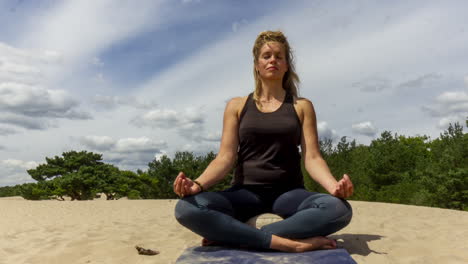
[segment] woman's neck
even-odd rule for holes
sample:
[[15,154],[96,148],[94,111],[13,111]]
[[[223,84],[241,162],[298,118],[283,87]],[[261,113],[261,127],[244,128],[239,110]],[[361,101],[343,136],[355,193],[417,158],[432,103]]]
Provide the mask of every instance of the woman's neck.
[[276,81],[268,82],[262,81],[262,87],[260,97],[259,99],[262,101],[269,101],[275,99],[281,101],[284,97],[286,92],[283,87],[281,82]]

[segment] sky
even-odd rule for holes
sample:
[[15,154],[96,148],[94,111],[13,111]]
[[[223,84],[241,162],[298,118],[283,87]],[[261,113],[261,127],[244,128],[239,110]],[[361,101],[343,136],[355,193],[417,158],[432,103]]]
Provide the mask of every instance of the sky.
[[361,144],[368,144],[384,131],[410,136],[426,135],[435,140],[450,124],[459,121],[464,126],[468,111],[468,1],[370,1],[364,0],[254,1],[202,0],[119,1],[103,0],[63,1],[45,0],[31,1],[0,0],[0,119],[0,187],[35,181],[25,172],[43,163],[46,157],[61,156],[63,152],[84,150],[102,154],[104,161],[128,170],[147,169],[149,162],[164,155],[173,156],[176,151],[190,151],[198,155],[211,151],[217,152],[220,144],[223,112],[227,101],[233,97],[248,95],[254,89],[252,47],[257,35],[264,30],[282,30],[293,48],[297,72],[301,80],[299,93],[313,102],[316,112],[320,139],[329,138],[337,141],[344,136]]

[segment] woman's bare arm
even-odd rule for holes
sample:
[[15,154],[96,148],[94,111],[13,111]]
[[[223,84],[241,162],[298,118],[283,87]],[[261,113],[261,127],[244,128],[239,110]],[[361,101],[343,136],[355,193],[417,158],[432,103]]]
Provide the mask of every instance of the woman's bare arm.
[[[223,119],[223,129],[221,143],[219,152],[214,160],[209,164],[205,170],[196,180],[202,185],[205,190],[209,188],[222,180],[232,168],[236,160],[239,139],[238,138],[239,114],[245,102],[245,98],[238,97],[230,100],[226,106]],[[181,172],[177,177],[174,183],[174,191],[180,195],[191,195],[199,192],[200,188],[196,185]]]
[[299,117],[302,122],[302,131],[301,148],[306,170],[312,178],[327,190],[331,194],[335,196],[345,198],[351,196],[353,192],[353,185],[348,175],[345,174],[343,178],[338,182],[331,173],[329,168],[325,161],[322,157],[320,153],[318,138],[316,116],[313,105],[308,99],[297,99],[298,108],[297,106]]

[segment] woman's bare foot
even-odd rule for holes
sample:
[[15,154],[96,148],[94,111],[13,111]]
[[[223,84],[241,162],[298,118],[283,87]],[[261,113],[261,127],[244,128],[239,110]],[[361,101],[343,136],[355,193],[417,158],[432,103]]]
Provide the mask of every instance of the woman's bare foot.
[[273,235],[271,241],[270,248],[273,249],[286,252],[302,252],[323,249],[332,249],[336,248],[336,241],[322,236],[313,237],[305,239],[301,239],[293,240]]
[[305,239],[295,240],[300,243],[300,244],[298,248],[298,252],[302,252],[315,250],[320,249],[335,249],[337,244],[335,240],[327,238],[328,237],[316,236],[318,237],[314,237]]
[[203,238],[201,242],[201,245],[204,246],[222,246],[224,245],[220,242],[214,241],[209,240],[205,238]]

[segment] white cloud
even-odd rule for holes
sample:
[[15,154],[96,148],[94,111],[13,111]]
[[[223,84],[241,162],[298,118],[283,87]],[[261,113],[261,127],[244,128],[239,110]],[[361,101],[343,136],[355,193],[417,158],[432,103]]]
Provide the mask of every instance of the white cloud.
[[440,118],[437,127],[441,129],[446,129],[450,123],[454,123],[459,122],[463,125],[468,115],[468,93],[464,91],[457,91],[455,92],[445,92],[441,94],[435,98],[435,103],[429,106],[422,107],[423,111],[428,113],[431,116]]
[[11,125],[27,129],[36,130],[44,130],[48,128],[55,127],[57,127],[56,123],[55,123],[50,120],[48,120],[43,118],[31,117],[18,114],[10,113],[0,113],[0,123],[8,124]]
[[136,117],[130,122],[133,124],[140,127],[146,126],[150,127],[167,129],[171,129],[175,128],[190,133],[194,133],[193,129],[200,129],[200,127],[204,122],[203,112],[199,109],[191,108],[187,108],[182,111],[177,111],[169,109],[158,109],[152,110],[144,114],[140,117]]
[[427,112],[431,115],[435,117],[442,117],[450,115],[468,115],[468,93],[464,91],[459,91],[457,92],[445,92],[436,97],[435,102],[432,106],[424,107],[423,106],[423,110]]
[[209,143],[208,142],[204,143],[198,142],[200,143],[189,143],[182,146],[178,151],[185,151],[194,153],[196,155],[206,155],[206,153],[211,152],[211,151],[216,153],[219,149],[219,144]]
[[334,140],[337,139],[338,136],[335,130],[330,128],[327,122],[322,121],[317,123],[317,127],[319,136],[319,139],[322,140],[326,138]]
[[166,148],[167,146],[166,142],[161,140],[159,141],[155,141],[145,137],[139,138],[127,138],[118,140],[115,146],[115,151],[120,153],[141,152],[148,152],[159,153],[162,148]]
[[0,110],[5,111],[0,116],[0,122],[11,124],[29,129],[44,129],[50,126],[50,121],[57,118],[76,119],[90,119],[91,117],[88,113],[77,110],[79,103],[75,100],[64,90],[53,90],[16,83],[0,83]]
[[154,140],[146,137],[132,138],[124,138],[116,140],[108,136],[86,136],[79,139],[80,143],[93,150],[103,152],[103,159],[108,162],[115,164],[124,169],[136,169],[146,165],[158,155],[162,153],[166,153],[167,143],[162,140]]
[[465,124],[465,121],[468,116],[468,115],[447,115],[449,116],[442,117],[439,121],[437,125],[437,127],[444,130],[448,128],[450,124],[454,125],[457,121],[458,122],[463,125]]
[[59,67],[62,63],[62,55],[56,51],[48,50],[29,50],[16,48],[0,42],[0,83],[4,83],[8,82],[24,84],[35,85],[42,83],[51,72]]
[[146,137],[134,138],[124,138],[116,140],[108,136],[87,136],[80,138],[80,142],[86,146],[94,150],[106,151],[122,153],[139,152],[152,152],[157,153],[161,152],[161,149],[167,147],[167,143],[161,140],[159,141],[155,141]]
[[218,131],[218,132],[213,133],[209,133],[201,137],[202,140],[209,141],[217,142],[221,141],[222,133]]
[[104,151],[108,151],[112,149],[113,149],[116,144],[116,141],[110,137],[106,136],[85,136],[80,139],[81,143],[90,148],[94,150]]
[[6,159],[0,161],[0,186],[10,186],[19,183],[31,182],[35,182],[31,177],[26,171],[29,169],[33,169],[39,165],[36,161],[25,161],[14,159]]
[[353,132],[371,137],[375,136],[376,132],[377,134],[377,130],[375,127],[372,122],[368,121],[364,122],[358,123],[357,124],[353,124],[352,127]]
[[142,31],[158,23],[163,17],[159,9],[162,1],[139,1],[137,5],[132,1],[120,1],[119,3],[109,0],[104,0],[100,1],[72,1],[58,2],[46,15],[36,17],[35,22],[27,32],[21,42],[21,46],[29,46],[33,45],[40,48],[51,47],[61,52],[65,57],[68,62],[84,60],[88,62],[95,58],[98,51],[111,44]]
[[2,160],[2,165],[5,166],[12,168],[24,169],[26,170],[35,168],[39,165],[37,162],[33,161],[25,161],[14,159],[5,159],[7,160]]

